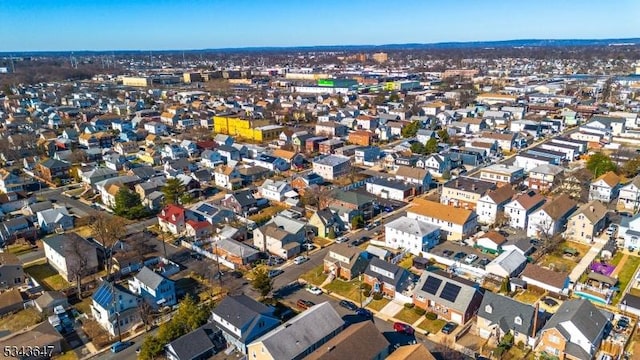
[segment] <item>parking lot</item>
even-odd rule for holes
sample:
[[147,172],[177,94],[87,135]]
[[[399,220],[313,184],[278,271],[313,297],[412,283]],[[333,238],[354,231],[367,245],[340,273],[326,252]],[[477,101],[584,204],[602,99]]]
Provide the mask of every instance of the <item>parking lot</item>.
[[[483,267],[496,257],[494,256],[483,252],[473,247],[461,245],[450,241],[446,241],[439,244],[428,252],[429,253],[449,259],[451,259],[461,263],[466,263],[470,265],[483,268]],[[472,261],[465,261],[469,255],[477,255],[476,259]]]

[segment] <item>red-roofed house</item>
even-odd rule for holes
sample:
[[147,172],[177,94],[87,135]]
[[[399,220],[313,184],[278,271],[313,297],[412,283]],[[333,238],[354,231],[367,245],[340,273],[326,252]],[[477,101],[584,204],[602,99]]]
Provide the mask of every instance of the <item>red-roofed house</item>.
[[213,230],[213,225],[207,221],[187,220],[186,223],[185,228],[187,236],[192,236],[196,239],[202,239],[207,237],[211,235]]
[[164,231],[169,232],[175,235],[182,233],[186,230],[185,215],[186,210],[182,207],[177,205],[167,205],[158,215],[158,219],[160,228]]

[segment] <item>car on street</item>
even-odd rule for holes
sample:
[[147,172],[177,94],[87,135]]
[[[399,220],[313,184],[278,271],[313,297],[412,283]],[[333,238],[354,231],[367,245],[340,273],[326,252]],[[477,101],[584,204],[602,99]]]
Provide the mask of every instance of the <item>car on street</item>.
[[135,342],[127,341],[119,341],[111,345],[111,352],[116,353],[117,353],[133,345],[134,343]]
[[404,323],[398,322],[394,322],[393,327],[394,331],[401,333],[402,333],[409,335],[413,335],[414,333],[414,329],[409,325]]
[[340,306],[349,310],[354,311],[358,310],[358,308],[356,304],[350,301],[346,300],[341,300],[339,303]]
[[478,264],[483,267],[484,267],[490,263],[490,260],[486,258],[484,258],[480,260]]
[[304,310],[315,305],[316,304],[312,302],[307,300],[301,299],[299,299],[296,304],[297,307]]
[[460,251],[461,252],[457,252],[454,256],[454,260],[460,261],[461,260],[467,256],[468,255],[464,252]]
[[299,265],[309,260],[309,258],[305,256],[299,256],[295,258],[294,259],[294,264]]
[[452,322],[447,322],[440,331],[445,334],[450,334],[456,329],[457,325],[456,323]]
[[285,272],[281,269],[271,269],[273,270],[269,270],[268,275],[269,278],[273,278]]
[[479,257],[475,254],[470,254],[465,258],[464,262],[468,264],[470,264],[477,260],[478,258]]
[[337,239],[336,238],[336,243],[343,243],[348,241],[350,239],[346,236],[342,236]]
[[385,206],[384,209],[384,211],[389,213],[393,211],[393,207],[389,206]]
[[374,317],[373,316],[372,312],[367,309],[363,308],[359,308],[355,311],[356,315],[369,319]]
[[454,251],[450,250],[444,250],[443,252],[443,256],[448,258],[449,257],[453,255],[454,253]]
[[310,286],[305,289],[312,294],[317,295],[321,295],[323,293],[321,289],[315,286]]
[[310,243],[305,243],[304,245],[303,243],[303,248],[308,251],[310,251],[314,249],[315,249],[315,245]]

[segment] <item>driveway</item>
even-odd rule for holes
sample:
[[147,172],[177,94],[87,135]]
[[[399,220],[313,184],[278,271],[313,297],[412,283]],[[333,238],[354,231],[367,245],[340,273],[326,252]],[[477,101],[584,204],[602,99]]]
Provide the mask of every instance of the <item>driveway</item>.
[[386,306],[381,309],[379,313],[384,316],[390,317],[394,317],[400,310],[402,310],[404,305],[402,304],[397,303],[393,301],[390,301]]
[[583,273],[584,273],[602,249],[606,241],[606,240],[597,239],[587,253],[582,257],[580,261],[572,271],[569,276],[571,282],[575,284]]

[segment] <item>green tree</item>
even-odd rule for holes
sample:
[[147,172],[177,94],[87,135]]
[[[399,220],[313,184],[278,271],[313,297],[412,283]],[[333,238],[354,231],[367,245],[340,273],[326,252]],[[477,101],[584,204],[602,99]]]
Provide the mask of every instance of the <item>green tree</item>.
[[363,226],[364,222],[364,219],[362,215],[355,215],[351,220],[351,228],[352,230],[357,229]]
[[413,142],[415,143],[412,143],[410,148],[413,153],[418,154],[424,154],[425,152],[425,147],[422,143],[418,142]]
[[162,190],[162,191],[165,196],[165,201],[169,204],[178,204],[180,197],[185,191],[185,187],[179,179],[175,178],[172,178],[167,180]]
[[142,204],[139,194],[132,191],[126,187],[121,187],[117,193],[115,197],[115,204],[114,211],[117,215],[122,216],[129,219],[139,218],[147,215],[146,208]]
[[193,202],[194,200],[193,196],[190,193],[186,192],[180,196],[179,200],[181,204],[189,204]]
[[417,133],[420,128],[420,122],[417,120],[412,122],[412,123],[405,126],[404,127],[401,132],[402,136],[405,138],[415,137]]
[[164,344],[160,341],[158,337],[154,336],[147,336],[144,340],[141,346],[140,350],[140,354],[138,355],[139,359],[144,360],[150,360],[154,359],[160,355],[161,355],[164,350]]
[[508,276],[504,278],[501,284],[500,291],[502,293],[509,293],[511,288],[510,281],[509,277]]
[[330,226],[328,232],[327,237],[330,239],[334,239],[336,238],[336,234],[335,229],[333,226]]
[[622,166],[620,170],[623,175],[630,178],[634,177],[640,173],[640,157],[636,157],[634,158],[629,160]]
[[438,137],[439,137],[441,142],[449,144],[448,143],[450,142],[450,138],[449,134],[446,129],[442,129],[437,132]]
[[438,142],[436,138],[430,138],[426,143],[424,149],[424,153],[429,154],[436,153],[438,150]]
[[587,168],[594,176],[596,178],[607,172],[612,171],[616,171],[617,167],[610,157],[604,154],[600,153],[596,153],[589,158],[586,165]]
[[269,277],[268,270],[263,267],[259,267],[253,270],[253,278],[251,281],[251,285],[253,289],[259,292],[262,298],[264,298],[270,293],[273,288],[273,279]]
[[389,100],[392,102],[398,102],[400,99],[399,95],[397,93],[393,93],[389,96]]

